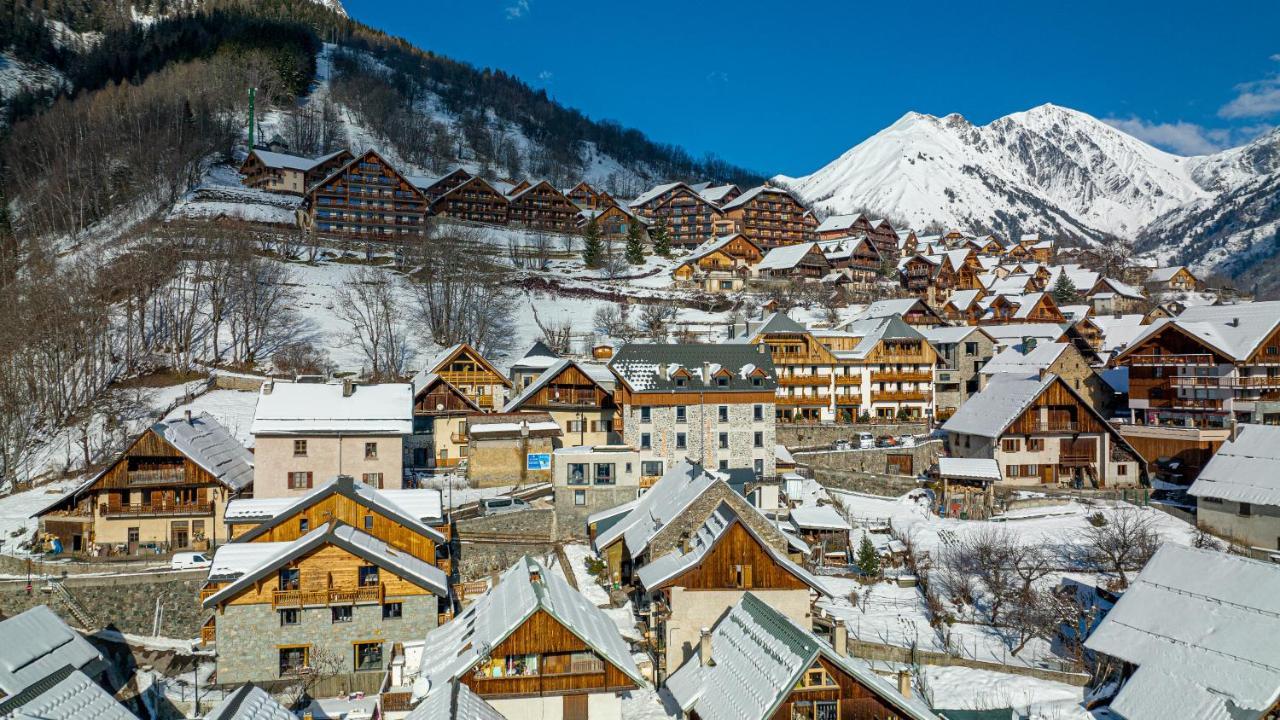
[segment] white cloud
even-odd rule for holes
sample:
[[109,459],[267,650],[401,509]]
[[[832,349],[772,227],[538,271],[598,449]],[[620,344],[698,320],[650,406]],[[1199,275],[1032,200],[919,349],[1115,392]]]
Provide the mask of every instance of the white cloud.
[[1136,117],[1124,118],[1102,118],[1104,122],[1147,143],[1160,147],[1180,155],[1198,155],[1212,153],[1229,146],[1231,132],[1226,130],[1208,130],[1199,125],[1182,121],[1171,123],[1161,123],[1149,122]]
[[723,71],[711,71],[706,76],[706,80],[709,82],[716,82],[725,83],[729,82],[729,76],[727,72]]
[[517,0],[505,8],[505,15],[508,20],[514,20],[524,16],[530,11],[530,0]]
[[[1218,110],[1219,117],[1232,119],[1265,117],[1280,114],[1280,73],[1273,73],[1263,79],[1236,85],[1237,96]],[[1280,62],[1280,52],[1269,57],[1273,61]]]
[[548,83],[552,80],[554,76],[552,72],[547,70],[543,70],[537,75],[538,79],[544,83]]

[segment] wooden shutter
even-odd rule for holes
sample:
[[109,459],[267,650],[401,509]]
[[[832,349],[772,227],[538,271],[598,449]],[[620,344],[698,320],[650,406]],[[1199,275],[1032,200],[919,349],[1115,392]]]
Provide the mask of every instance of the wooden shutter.
[[306,487],[309,489],[313,487],[313,474],[311,471],[307,471],[306,476]]
[[563,695],[563,720],[588,720],[587,694]]

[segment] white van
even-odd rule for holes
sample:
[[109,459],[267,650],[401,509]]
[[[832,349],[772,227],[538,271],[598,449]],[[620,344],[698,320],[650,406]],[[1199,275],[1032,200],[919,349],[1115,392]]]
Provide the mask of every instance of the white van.
[[171,560],[171,568],[175,570],[179,570],[203,568],[208,568],[212,565],[211,557],[203,553],[191,552],[181,552],[174,554]]
[[876,442],[874,436],[869,432],[860,432],[857,434],[858,446],[861,449],[868,449],[876,447]]

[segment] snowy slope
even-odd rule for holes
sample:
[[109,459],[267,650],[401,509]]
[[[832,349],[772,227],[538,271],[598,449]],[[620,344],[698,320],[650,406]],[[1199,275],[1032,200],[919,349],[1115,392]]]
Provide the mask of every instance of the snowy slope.
[[1160,151],[1084,113],[1048,104],[977,126],[956,113],[942,118],[911,112],[814,173],[800,178],[777,177],[809,202],[836,213],[864,210],[902,217],[918,228],[935,221],[945,226],[991,228],[1010,234],[1037,230],[1096,238],[1105,233],[1129,236],[1165,212],[1210,195],[1191,175],[1199,159],[1179,157]]

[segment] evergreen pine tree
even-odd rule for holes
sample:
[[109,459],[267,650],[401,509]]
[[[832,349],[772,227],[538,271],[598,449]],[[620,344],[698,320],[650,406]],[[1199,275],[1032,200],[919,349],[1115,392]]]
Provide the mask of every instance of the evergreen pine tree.
[[670,240],[665,217],[659,217],[655,222],[653,227],[650,233],[653,244],[655,254],[666,258],[670,252]]
[[855,563],[865,576],[874,578],[879,576],[881,572],[880,558],[874,546],[864,531],[855,559]]
[[583,261],[588,268],[598,268],[602,262],[604,249],[599,228],[594,217],[588,223],[584,233]]
[[1066,272],[1061,272],[1052,289],[1051,294],[1055,302],[1060,306],[1078,303],[1081,299],[1078,290]]
[[639,224],[636,221],[628,224],[625,252],[625,256],[628,263],[632,265],[640,265],[644,263],[644,253]]

